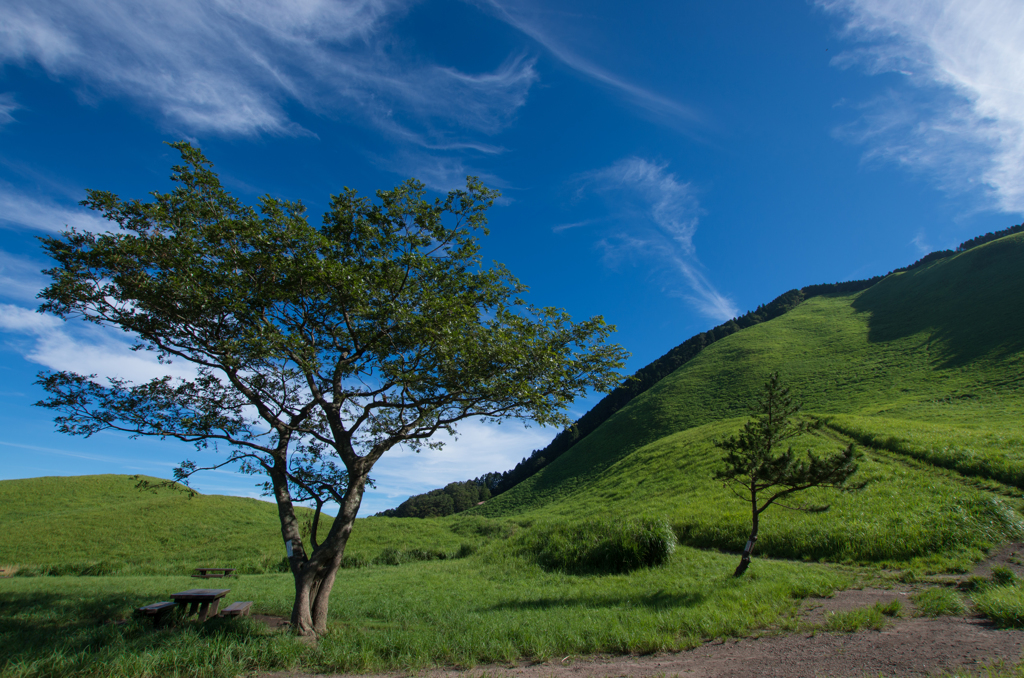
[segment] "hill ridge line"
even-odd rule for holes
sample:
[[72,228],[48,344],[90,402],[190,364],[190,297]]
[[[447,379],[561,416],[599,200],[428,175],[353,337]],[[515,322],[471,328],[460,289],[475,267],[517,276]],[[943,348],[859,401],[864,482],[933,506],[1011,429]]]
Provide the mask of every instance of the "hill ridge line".
[[867,279],[810,285],[790,290],[751,311],[691,337],[635,372],[578,419],[571,428],[560,431],[546,447],[532,452],[511,470],[501,473],[489,473],[474,479],[450,484],[444,488],[413,496],[395,508],[379,512],[377,516],[406,517],[426,517],[437,514],[433,503],[446,493],[465,494],[463,486],[474,485],[489,491],[489,496],[496,496],[509,490],[536,473],[566,452],[599,427],[613,415],[674,371],[697,357],[705,348],[739,331],[782,316],[808,299],[828,294],[851,294],[863,291],[894,274],[906,272],[977,247],[997,239],[1024,231],[1024,223],[998,231],[986,233],[961,243],[955,250],[946,249],[929,253],[911,264]]

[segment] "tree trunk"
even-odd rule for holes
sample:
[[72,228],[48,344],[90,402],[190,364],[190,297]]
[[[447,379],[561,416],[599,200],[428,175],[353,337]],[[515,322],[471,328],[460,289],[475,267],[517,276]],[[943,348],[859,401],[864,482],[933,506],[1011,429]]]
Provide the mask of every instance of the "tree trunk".
[[292,628],[298,635],[318,637],[326,633],[329,599],[360,504],[366,481],[366,473],[362,472],[357,478],[350,474],[350,483],[340,511],[323,543],[315,549],[308,561],[301,549],[293,551],[292,567],[295,583],[295,598],[291,619]]
[[757,541],[759,512],[757,509],[756,494],[752,502],[753,507],[752,514],[752,530],[748,541],[745,546],[740,563],[734,573],[734,577],[738,577],[743,575],[749,567],[751,560],[751,554]]
[[327,632],[326,624],[330,594],[343,556],[344,545],[332,557],[314,559],[301,566],[299,573],[295,575],[295,598],[291,620],[292,628],[301,636],[320,636]]

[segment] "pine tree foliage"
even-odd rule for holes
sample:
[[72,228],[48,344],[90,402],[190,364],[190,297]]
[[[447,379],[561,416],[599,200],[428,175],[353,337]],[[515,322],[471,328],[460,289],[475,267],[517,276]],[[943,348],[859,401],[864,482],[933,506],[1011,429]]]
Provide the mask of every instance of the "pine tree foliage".
[[[770,375],[758,400],[754,415],[737,434],[716,442],[716,446],[725,451],[723,468],[716,472],[715,478],[723,481],[742,500],[750,504],[752,515],[752,532],[735,575],[742,575],[749,565],[751,552],[757,540],[760,514],[779,500],[812,487],[843,489],[856,489],[863,486],[847,482],[857,469],[858,452],[852,443],[842,453],[828,457],[820,457],[812,453],[798,455],[791,446],[783,450],[784,443],[818,426],[817,422],[793,419],[802,407],[793,401],[788,388],[781,386],[779,374],[775,372]],[[828,506],[788,507],[811,511],[826,511]]]

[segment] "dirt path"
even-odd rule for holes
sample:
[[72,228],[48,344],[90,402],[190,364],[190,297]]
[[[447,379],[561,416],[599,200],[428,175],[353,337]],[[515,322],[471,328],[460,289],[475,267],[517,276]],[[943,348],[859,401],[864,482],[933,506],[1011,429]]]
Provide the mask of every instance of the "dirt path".
[[[425,678],[474,678],[484,675],[493,678],[579,678],[681,676],[689,678],[730,678],[753,677],[804,678],[821,676],[858,678],[883,675],[920,676],[950,673],[959,669],[972,672],[1002,662],[1011,666],[1019,661],[1024,641],[1024,630],[997,630],[984,620],[971,617],[945,617],[936,619],[914,618],[893,620],[890,626],[881,631],[862,631],[855,633],[804,633],[712,642],[688,651],[643,656],[577,657],[523,666],[480,666],[464,671],[436,669],[413,674]],[[880,603],[897,598],[893,591],[852,591],[828,600],[828,610],[860,607],[865,597]],[[262,674],[259,678],[309,678],[305,673]],[[394,678],[411,674],[390,674],[385,678]],[[338,674],[329,678],[343,678]]]
[[[996,664],[1013,665],[1020,661],[1024,642],[1024,629],[998,630],[985,619],[974,617],[913,618],[914,609],[910,599],[911,589],[869,589],[841,591],[831,598],[804,600],[801,618],[806,625],[821,625],[829,614],[900,600],[905,617],[892,619],[884,630],[849,633],[808,632],[710,642],[692,650],[643,656],[575,657],[524,666],[479,666],[469,670],[437,669],[411,674],[398,672],[380,678],[414,675],[424,678],[476,678],[483,675],[493,678],[580,678],[682,676],[689,678],[743,678],[767,676],[782,678],[862,678],[866,676],[924,676],[953,673],[958,670],[973,673]],[[1024,544],[1010,544],[998,550],[975,569],[975,574],[987,574],[998,564],[1024,575]],[[312,678],[305,673],[262,674],[259,678]],[[343,678],[341,673],[318,678]]]

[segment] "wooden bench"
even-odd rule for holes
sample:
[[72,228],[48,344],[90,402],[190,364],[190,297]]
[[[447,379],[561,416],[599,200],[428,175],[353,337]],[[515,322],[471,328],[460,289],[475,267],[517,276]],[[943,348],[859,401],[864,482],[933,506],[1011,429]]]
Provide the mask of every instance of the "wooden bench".
[[135,609],[136,614],[153,617],[155,622],[159,624],[167,613],[171,610],[177,607],[177,603],[168,601],[162,601]]
[[219,568],[197,567],[192,577],[197,578],[222,578],[231,575],[235,570],[235,568]]
[[231,604],[219,612],[219,617],[238,616],[248,615],[251,607],[253,605],[253,601],[239,601]]

